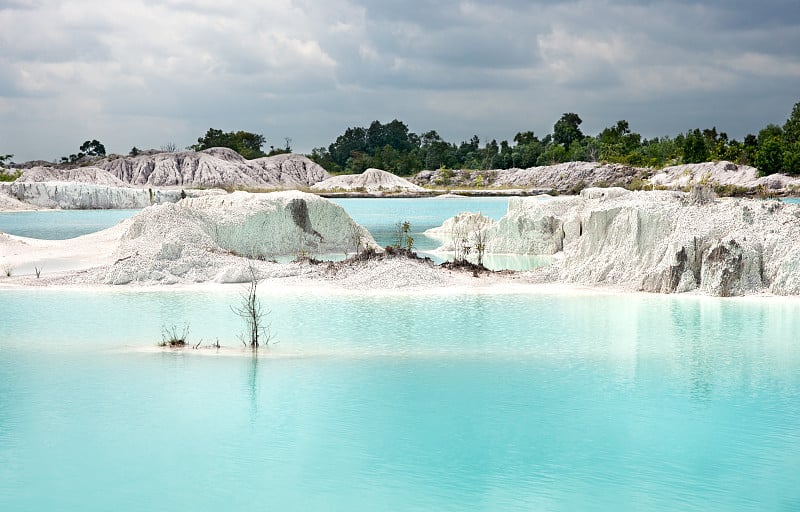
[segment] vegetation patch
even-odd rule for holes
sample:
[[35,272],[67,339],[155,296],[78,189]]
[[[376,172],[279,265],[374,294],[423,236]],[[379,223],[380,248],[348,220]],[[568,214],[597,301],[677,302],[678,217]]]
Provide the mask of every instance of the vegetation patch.
[[188,341],[189,327],[187,324],[181,329],[174,325],[170,326],[162,326],[162,340],[159,344],[160,347],[177,348],[182,348],[186,346]]

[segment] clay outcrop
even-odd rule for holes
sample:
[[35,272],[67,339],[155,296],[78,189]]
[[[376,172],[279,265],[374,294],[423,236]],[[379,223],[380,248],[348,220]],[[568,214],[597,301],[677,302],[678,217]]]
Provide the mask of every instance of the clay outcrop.
[[587,285],[605,285],[650,292],[677,293],[698,290],[709,295],[730,296],[767,292],[782,295],[800,294],[800,249],[795,242],[800,238],[800,206],[771,201],[748,199],[709,199],[707,195],[669,191],[635,192],[612,188],[584,190],[580,196],[549,198],[511,198],[508,214],[495,225],[487,228],[487,253],[555,255],[555,262],[547,274],[557,281]]
[[315,191],[336,192],[397,193],[424,193],[425,189],[403,178],[379,169],[371,168],[360,174],[335,176],[313,185],[311,189]]
[[295,154],[285,154],[251,160],[246,160],[234,151],[226,148],[213,148],[199,152],[189,151],[173,153],[148,154],[132,157],[120,157],[99,162],[97,166],[108,171],[123,182],[140,187],[150,186],[159,187],[238,187],[282,189],[307,187],[325,179],[330,176],[324,169],[304,156]]

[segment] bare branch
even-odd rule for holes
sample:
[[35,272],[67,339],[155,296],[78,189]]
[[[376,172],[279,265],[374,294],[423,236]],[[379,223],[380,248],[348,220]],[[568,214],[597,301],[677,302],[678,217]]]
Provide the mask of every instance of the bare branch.
[[258,281],[256,271],[254,267],[249,265],[250,279],[247,292],[242,294],[240,302],[237,306],[231,306],[231,310],[245,321],[246,331],[241,337],[243,343],[255,351],[262,345],[267,346],[272,338],[269,324],[265,323],[264,318],[269,312],[264,310],[257,295]]

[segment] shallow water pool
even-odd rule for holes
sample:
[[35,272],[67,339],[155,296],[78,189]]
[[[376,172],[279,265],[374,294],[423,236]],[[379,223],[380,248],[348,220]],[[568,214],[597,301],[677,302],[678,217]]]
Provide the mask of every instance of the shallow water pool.
[[60,240],[72,238],[109,228],[141,211],[139,210],[48,210],[38,211],[0,212],[0,232],[32,238],[51,240]]
[[[238,299],[239,287],[225,287],[212,291],[0,291],[0,510],[218,510],[223,509],[322,510],[797,510],[800,497],[800,302],[788,300],[727,300],[706,298],[564,293],[501,294],[333,295],[263,290],[277,344],[255,356],[237,346],[238,320],[229,309]],[[224,350],[174,351],[156,349],[162,325],[190,325],[190,341],[221,339]]]

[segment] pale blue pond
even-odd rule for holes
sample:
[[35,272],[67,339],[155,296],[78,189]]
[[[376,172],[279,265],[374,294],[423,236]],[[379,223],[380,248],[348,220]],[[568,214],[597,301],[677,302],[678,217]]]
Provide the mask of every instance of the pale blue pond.
[[779,299],[733,300],[687,297],[553,294],[503,295],[306,295],[262,289],[278,343],[255,359],[242,349],[172,352],[154,348],[162,325],[189,323],[191,340],[219,338],[223,345],[236,348],[239,323],[230,310],[240,289],[235,286],[218,291],[24,291],[0,290],[0,510],[138,511],[143,510],[469,510],[728,511],[799,510],[800,498],[800,302]]
[[796,197],[791,197],[793,198],[783,198],[782,201],[787,203],[794,204],[800,204],[800,198]]
[[[238,347],[239,321],[230,310],[242,289],[233,285],[215,291],[49,290],[0,290],[0,511],[83,510],[501,510],[796,511],[800,502],[800,300],[766,298],[739,300],[671,296],[587,294],[311,295],[262,289],[278,344],[254,358]],[[418,233],[463,210],[478,211],[498,220],[506,211],[507,199],[336,200],[387,245],[396,221],[409,220],[421,247],[430,242]],[[111,226],[134,211],[0,213],[0,231],[62,239]],[[177,352],[156,349],[162,326],[189,324],[191,342],[220,340],[226,349]]]
[[409,221],[411,225],[411,234],[414,238],[416,248],[423,251],[436,249],[441,243],[421,235],[425,230],[439,226],[447,219],[465,211],[478,212],[497,221],[506,214],[508,207],[508,198],[503,197],[493,198],[464,198],[440,199],[434,198],[411,198],[383,199],[357,198],[337,199],[333,201],[342,206],[355,221],[366,227],[381,246],[392,245],[395,240],[394,233],[398,222]]
[[72,238],[102,230],[112,226],[123,220],[132,216],[140,210],[49,210],[39,211],[0,212],[0,232],[26,237],[53,240],[60,240]]

